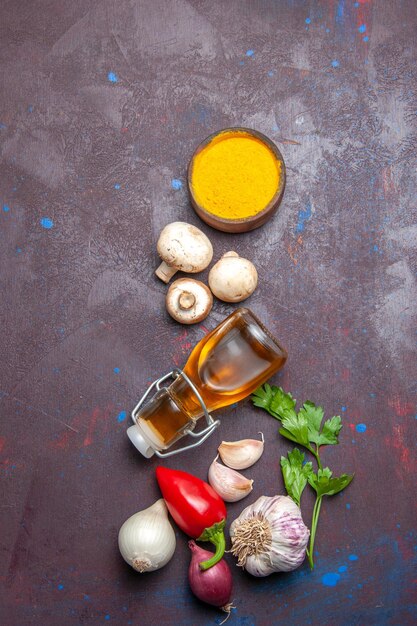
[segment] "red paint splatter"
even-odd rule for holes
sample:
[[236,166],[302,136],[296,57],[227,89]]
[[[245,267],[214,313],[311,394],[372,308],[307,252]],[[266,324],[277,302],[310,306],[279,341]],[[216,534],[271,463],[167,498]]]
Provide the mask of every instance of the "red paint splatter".
[[416,460],[412,457],[410,449],[406,443],[410,438],[405,425],[401,424],[395,424],[392,428],[392,436],[385,436],[385,443],[397,457],[398,461],[396,464],[396,471],[400,474],[412,475],[416,468],[417,464]]
[[295,255],[299,250],[299,249],[303,244],[303,240],[301,235],[299,235],[294,246],[290,245],[288,245],[287,249],[290,257],[294,264],[295,266],[298,262],[298,260],[295,256]]
[[71,434],[74,438],[76,435],[76,433],[72,431],[66,430],[61,435],[56,441],[51,444],[51,448],[52,447],[59,449],[63,449],[67,448],[70,438]]
[[[109,405],[105,408],[97,407],[92,411],[84,412],[74,417],[71,421],[70,425],[74,430],[64,430],[59,437],[48,444],[51,448],[63,450],[68,448],[72,445],[79,445],[88,446],[92,444],[97,434],[105,435],[108,431],[109,419],[114,411],[114,405]],[[81,436],[83,438],[81,445]]]
[[382,178],[384,194],[385,198],[389,200],[393,199],[396,196],[397,192],[391,166],[388,166],[382,169]]
[[350,379],[350,375],[351,373],[349,369],[348,368],[344,368],[341,373],[341,380],[344,381],[349,381]]
[[101,416],[101,412],[99,408],[95,408],[90,418],[88,429],[83,442],[83,446],[88,446],[92,444],[93,440],[93,436],[96,430],[98,420]]
[[388,400],[388,404],[395,412],[397,416],[402,417],[413,416],[415,412],[415,408],[413,403],[407,402],[402,401],[399,396],[394,396]]

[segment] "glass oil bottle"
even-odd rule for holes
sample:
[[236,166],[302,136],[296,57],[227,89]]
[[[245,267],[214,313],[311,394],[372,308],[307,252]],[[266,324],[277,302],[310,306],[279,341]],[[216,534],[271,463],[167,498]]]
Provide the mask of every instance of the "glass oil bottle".
[[[154,454],[165,457],[199,445],[213,432],[220,422],[211,417],[210,412],[232,404],[248,396],[283,366],[287,358],[286,351],[248,308],[238,308],[195,346],[183,370],[174,370],[154,383],[132,412],[133,425],[128,430],[128,436],[141,453],[148,458]],[[167,450],[184,435],[190,435],[195,441],[182,448]],[[194,433],[197,420],[204,415],[206,419],[206,427]],[[161,384],[173,376],[173,381],[169,386],[161,388]],[[155,388],[156,394],[148,401],[150,394]]]

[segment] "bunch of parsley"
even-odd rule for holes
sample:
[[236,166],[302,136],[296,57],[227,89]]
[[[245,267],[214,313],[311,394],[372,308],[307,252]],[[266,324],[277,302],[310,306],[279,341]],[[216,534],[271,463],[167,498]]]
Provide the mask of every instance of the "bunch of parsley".
[[323,497],[335,495],[347,487],[353,479],[353,475],[343,474],[336,478],[328,467],[323,468],[320,455],[320,447],[324,445],[334,445],[339,443],[338,438],[342,425],[340,416],[334,416],[323,423],[324,413],[323,408],[307,400],[297,413],[296,406],[296,401],[290,393],[285,393],[282,388],[266,384],[257,389],[251,397],[254,405],[265,410],[281,422],[280,434],[299,445],[307,449],[313,456],[317,463],[317,473],[313,469],[313,462],[304,462],[305,456],[297,447],[290,451],[286,457],[281,456],[281,465],[286,491],[299,507],[303,490],[308,482],[317,495],[312,515],[310,540],[307,554],[311,570],[314,566],[313,551],[319,516]]

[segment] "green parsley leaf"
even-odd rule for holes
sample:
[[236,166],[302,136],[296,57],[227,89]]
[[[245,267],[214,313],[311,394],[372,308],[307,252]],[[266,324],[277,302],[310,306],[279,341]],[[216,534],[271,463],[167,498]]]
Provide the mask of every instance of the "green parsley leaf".
[[288,494],[299,507],[300,505],[301,495],[307,483],[308,478],[312,471],[312,462],[304,463],[304,459],[305,455],[295,448],[290,452],[288,452],[287,457],[282,456],[280,462],[286,490]]
[[275,391],[278,387],[272,387],[267,383],[260,387],[252,394],[251,398],[255,406],[262,408],[269,412],[273,417],[279,418],[271,409],[271,403],[275,395]]
[[298,414],[302,414],[305,418],[307,422],[308,426],[309,437],[309,441],[318,444],[320,434],[320,430],[322,421],[324,414],[323,408],[319,406],[317,407],[313,402],[307,401],[300,410]]
[[309,437],[307,420],[303,414],[298,414],[294,411],[287,411],[286,416],[281,421],[283,427],[279,430],[280,434],[294,442],[304,446],[309,447]]
[[319,436],[318,445],[334,445],[339,443],[338,436],[342,427],[341,416],[334,416],[330,419],[325,421],[322,431]]
[[333,477],[332,472],[328,467],[323,469],[319,469],[316,475],[313,471],[308,477],[308,482],[316,492],[318,497],[321,497],[325,495],[330,496],[337,494],[347,487],[353,479],[353,475],[342,474],[340,477]]
[[251,398],[254,405],[264,409],[277,419],[282,419],[288,411],[294,412],[294,408],[296,401],[291,394],[287,394],[279,387],[270,385],[266,383],[252,394]]
[[292,396],[290,393],[286,394],[281,387],[275,387],[275,393],[273,398],[271,402],[271,409],[283,419],[286,415],[295,413],[294,408],[296,404],[296,400]]

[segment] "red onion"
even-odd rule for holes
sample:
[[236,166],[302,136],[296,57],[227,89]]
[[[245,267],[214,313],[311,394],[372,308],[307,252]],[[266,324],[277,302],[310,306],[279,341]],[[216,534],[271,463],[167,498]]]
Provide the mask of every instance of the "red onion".
[[189,583],[192,591],[197,598],[206,603],[220,608],[229,614],[233,606],[231,602],[232,588],[232,577],[230,569],[226,562],[222,559],[208,570],[202,571],[199,566],[200,562],[210,559],[214,554],[201,548],[193,541],[189,541],[188,545],[192,552],[192,556],[188,572]]

